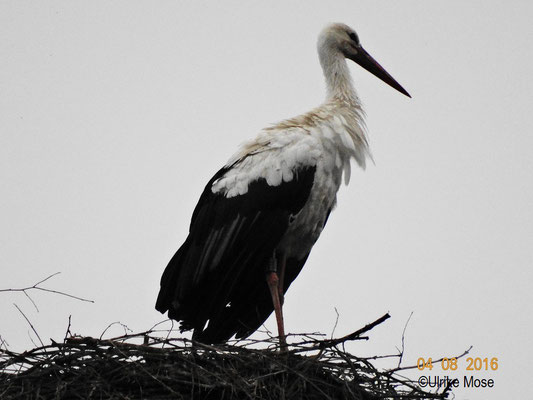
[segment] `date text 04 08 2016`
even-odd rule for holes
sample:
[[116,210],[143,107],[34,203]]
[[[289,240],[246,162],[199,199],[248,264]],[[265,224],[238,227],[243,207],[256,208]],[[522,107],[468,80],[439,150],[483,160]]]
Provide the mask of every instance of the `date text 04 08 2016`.
[[[490,371],[488,370],[496,371],[498,368],[498,358],[494,357],[490,358],[485,358],[475,357],[477,358],[468,357],[466,360],[466,371]],[[422,371],[426,369],[432,370],[435,365],[440,365],[442,370],[450,370],[454,371],[458,369],[458,358],[443,358],[433,363],[432,358],[425,359],[421,356],[417,361],[417,368]]]

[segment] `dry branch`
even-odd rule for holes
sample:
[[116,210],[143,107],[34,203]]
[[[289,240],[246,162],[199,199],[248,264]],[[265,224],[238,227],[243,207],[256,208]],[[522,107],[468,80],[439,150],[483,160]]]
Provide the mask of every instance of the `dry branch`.
[[56,272],[39,281],[33,285],[23,288],[16,288],[0,289],[0,292],[22,292],[32,303],[38,312],[37,305],[29,295],[28,292],[33,290],[46,292],[60,295],[86,302],[94,303],[94,301],[60,291],[45,288],[38,286],[47,281],[62,272]]

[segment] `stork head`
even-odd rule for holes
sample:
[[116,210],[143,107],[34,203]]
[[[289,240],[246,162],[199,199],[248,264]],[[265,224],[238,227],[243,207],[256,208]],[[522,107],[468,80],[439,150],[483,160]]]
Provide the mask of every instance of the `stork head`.
[[407,91],[371,56],[367,52],[361,45],[358,35],[353,29],[346,25],[341,23],[335,23],[325,27],[319,36],[318,43],[318,49],[322,65],[325,69],[325,60],[330,60],[342,56],[353,61],[380,79],[406,96],[411,97]]

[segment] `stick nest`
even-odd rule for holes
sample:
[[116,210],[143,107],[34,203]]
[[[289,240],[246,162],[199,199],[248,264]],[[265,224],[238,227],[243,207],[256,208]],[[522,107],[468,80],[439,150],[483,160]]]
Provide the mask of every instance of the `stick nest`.
[[447,398],[448,390],[438,393],[424,392],[413,382],[399,375],[402,370],[411,368],[397,368],[387,371],[378,371],[370,361],[382,357],[360,358],[344,351],[345,338],[330,340],[319,340],[316,336],[302,335],[288,337],[299,341],[290,345],[287,351],[276,350],[277,341],[272,338],[262,341],[236,341],[221,345],[206,345],[181,338],[159,337],[152,331],[135,334],[128,334],[110,339],[70,336],[61,343],[56,342],[21,353],[0,349],[0,398],[5,399],[262,399],[421,399]]

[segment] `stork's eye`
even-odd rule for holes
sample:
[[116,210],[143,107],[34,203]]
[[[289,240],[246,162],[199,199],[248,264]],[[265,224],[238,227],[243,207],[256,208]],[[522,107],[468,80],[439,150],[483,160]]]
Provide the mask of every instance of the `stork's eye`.
[[355,33],[353,32],[351,32],[347,35],[349,35],[350,39],[356,43],[358,46],[359,44],[359,39]]

